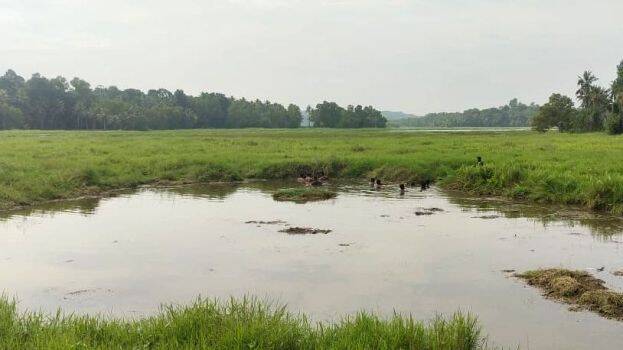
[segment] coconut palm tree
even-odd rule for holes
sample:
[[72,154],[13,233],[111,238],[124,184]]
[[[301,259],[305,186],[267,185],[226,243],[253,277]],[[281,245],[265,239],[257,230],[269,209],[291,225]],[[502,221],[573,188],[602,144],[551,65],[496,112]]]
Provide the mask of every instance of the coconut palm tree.
[[576,92],[576,97],[581,101],[581,106],[585,108],[590,106],[591,98],[591,92],[594,88],[593,84],[598,80],[591,71],[586,71],[580,76],[578,76],[578,80],[577,84],[579,88]]

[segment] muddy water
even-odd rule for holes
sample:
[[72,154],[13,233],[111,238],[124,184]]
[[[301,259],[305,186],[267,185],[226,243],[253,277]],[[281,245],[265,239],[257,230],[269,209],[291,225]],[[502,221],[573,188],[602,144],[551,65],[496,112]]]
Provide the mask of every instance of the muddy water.
[[[569,312],[566,306],[542,298],[537,290],[527,287],[501,270],[513,269],[520,271],[541,267],[587,269],[616,289],[623,290],[623,278],[614,276],[609,272],[623,268],[623,239],[620,219],[560,209],[498,202],[451,195],[434,189],[423,193],[413,190],[400,197],[394,187],[375,192],[364,185],[339,186],[340,193],[336,200],[304,204],[274,202],[270,194],[277,186],[266,184],[238,186],[210,186],[140,191],[100,200],[61,203],[25,212],[5,213],[0,219],[0,284],[6,294],[19,297],[21,309],[53,311],[60,307],[67,311],[103,313],[107,315],[137,316],[154,313],[162,302],[187,303],[198,295],[220,297],[254,295],[286,303],[292,311],[302,311],[319,320],[328,320],[363,309],[390,315],[394,310],[424,319],[461,310],[476,313],[494,344],[532,349],[618,349],[623,345],[623,323],[605,319],[588,312]],[[287,224],[250,224],[246,221],[267,221],[280,220],[290,225],[333,230],[327,235],[290,235],[280,232]],[[430,215],[414,215],[425,208],[441,208]],[[594,269],[605,266],[603,273]]]

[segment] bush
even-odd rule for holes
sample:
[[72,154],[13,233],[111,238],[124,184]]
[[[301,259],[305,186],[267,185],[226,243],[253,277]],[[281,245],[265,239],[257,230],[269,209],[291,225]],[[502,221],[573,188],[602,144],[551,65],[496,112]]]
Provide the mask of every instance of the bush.
[[605,119],[604,124],[604,128],[607,133],[612,135],[621,134],[623,131],[623,119],[621,115],[620,114],[610,113]]

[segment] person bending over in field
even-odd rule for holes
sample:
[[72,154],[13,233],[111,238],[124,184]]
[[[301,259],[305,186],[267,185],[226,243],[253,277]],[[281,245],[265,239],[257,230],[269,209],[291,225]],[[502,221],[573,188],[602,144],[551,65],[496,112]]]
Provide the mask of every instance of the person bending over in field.
[[324,185],[322,181],[317,178],[319,177],[314,176],[312,180],[309,184],[315,187]]
[[297,179],[297,182],[302,183],[306,183],[307,181],[307,175],[303,173],[301,173]]
[[319,180],[322,182],[328,181],[328,176],[325,175],[323,171],[322,170],[319,174]]

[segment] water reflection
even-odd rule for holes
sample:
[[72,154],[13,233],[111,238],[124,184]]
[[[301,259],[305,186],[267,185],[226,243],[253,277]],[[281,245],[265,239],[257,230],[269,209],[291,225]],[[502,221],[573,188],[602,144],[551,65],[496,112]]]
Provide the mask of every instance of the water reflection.
[[[44,216],[48,215],[52,216],[56,213],[66,213],[68,212],[81,214],[86,216],[94,214],[100,202],[101,198],[85,198],[83,199],[73,200],[53,202],[46,203],[22,209],[6,211],[0,211],[0,221],[5,221],[17,217],[40,216]],[[107,198],[115,197],[111,195]]]
[[[482,213],[486,213],[493,212],[505,218],[513,219],[522,218],[530,219],[541,224],[545,227],[554,224],[564,224],[571,228],[578,226],[589,228],[591,232],[596,238],[605,239],[614,239],[623,232],[623,218],[603,213],[595,213],[571,206],[542,205],[530,203],[522,203],[512,202],[496,198],[480,198],[467,196],[463,194],[452,192],[445,192],[449,202],[458,206],[465,210],[469,210]],[[479,215],[484,219],[496,219],[485,215]]]
[[[603,213],[596,213],[570,206],[543,205],[531,203],[521,203],[495,198],[475,197],[455,192],[444,191],[438,193],[451,203],[466,211],[474,212],[474,218],[480,218],[484,220],[494,220],[500,217],[509,219],[528,218],[545,226],[563,224],[570,228],[579,227],[588,228],[595,238],[606,240],[616,240],[623,232],[623,218]],[[240,190],[251,191],[255,190],[267,194],[272,194],[278,189],[301,186],[293,181],[259,181],[239,184],[216,183],[212,184],[200,184],[158,188],[157,193],[164,199],[173,199],[178,196],[198,199],[219,200],[224,200]],[[0,212],[0,222],[16,217],[39,216],[52,216],[56,213],[77,213],[83,215],[91,215],[95,213],[101,201],[117,197],[130,196],[138,192],[151,189],[145,189],[136,191],[124,191],[115,193],[103,198],[85,198],[77,200],[62,201],[47,203],[23,209]],[[408,188],[406,196],[400,196],[397,185],[386,185],[380,190],[375,190],[364,184],[349,182],[338,182],[327,185],[331,189],[337,191],[342,195],[359,196],[370,196],[386,198],[415,198],[427,196],[427,192],[421,192],[416,188]]]

